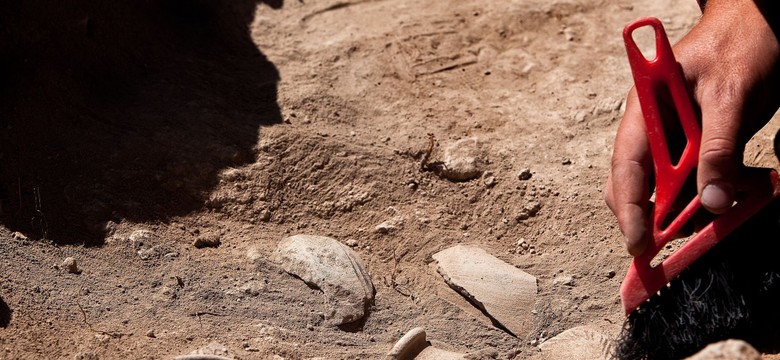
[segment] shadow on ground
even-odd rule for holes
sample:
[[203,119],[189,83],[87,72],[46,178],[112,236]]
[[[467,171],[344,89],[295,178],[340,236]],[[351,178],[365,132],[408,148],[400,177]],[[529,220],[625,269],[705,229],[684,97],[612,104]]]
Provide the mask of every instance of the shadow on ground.
[[251,162],[261,127],[282,121],[277,101],[278,72],[252,41],[249,28],[258,6],[282,7],[282,0],[183,1],[179,0],[114,2],[91,0],[62,3],[38,0],[3,3],[0,7],[0,120],[0,216],[8,228],[62,243],[101,244],[111,221],[162,221],[200,209],[221,170]]
[[0,296],[0,328],[6,328],[10,324],[12,311],[5,301]]

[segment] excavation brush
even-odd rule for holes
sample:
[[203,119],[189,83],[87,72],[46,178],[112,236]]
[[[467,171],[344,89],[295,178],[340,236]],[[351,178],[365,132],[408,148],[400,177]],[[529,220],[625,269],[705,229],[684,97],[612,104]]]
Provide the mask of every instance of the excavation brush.
[[[654,260],[665,245],[693,224],[694,216],[702,208],[699,196],[691,194],[687,199],[684,187],[695,174],[700,152],[701,131],[681,67],[675,59],[664,29],[660,21],[655,18],[641,18],[624,27],[623,35],[638,97],[641,105],[655,171],[655,201],[649,223],[652,234],[651,242],[643,254],[634,258],[621,287],[620,293],[624,310],[627,316],[649,300],[684,270],[733,231],[780,195],[780,179],[774,170],[759,168],[746,168],[738,188],[737,201],[726,213],[714,217],[692,236],[678,249],[662,261]],[[645,26],[652,27],[655,35],[655,58],[647,60],[633,38],[634,31]],[[677,135],[664,132],[671,125],[685,133],[685,142],[680,155],[673,158],[669,145],[671,137]]]

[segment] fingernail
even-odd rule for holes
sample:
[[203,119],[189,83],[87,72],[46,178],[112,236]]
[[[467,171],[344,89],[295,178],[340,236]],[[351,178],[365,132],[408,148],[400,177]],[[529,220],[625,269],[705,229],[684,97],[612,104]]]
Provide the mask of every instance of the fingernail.
[[729,193],[724,189],[720,186],[714,184],[710,184],[705,187],[702,192],[701,198],[701,202],[703,206],[709,209],[718,210],[724,210],[729,208],[732,204],[732,200]]

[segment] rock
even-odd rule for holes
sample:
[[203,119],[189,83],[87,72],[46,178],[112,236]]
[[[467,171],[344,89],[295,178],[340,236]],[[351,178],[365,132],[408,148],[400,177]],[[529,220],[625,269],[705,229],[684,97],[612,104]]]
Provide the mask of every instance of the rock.
[[74,355],[74,360],[98,360],[99,358],[96,353],[90,352],[81,352]]
[[138,250],[140,248],[146,246],[151,246],[157,239],[156,235],[152,231],[146,230],[136,230],[128,237],[134,249]]
[[611,354],[612,345],[609,339],[601,333],[587,326],[581,326],[567,330],[548,340],[539,346],[542,354],[542,358],[548,360],[598,360],[602,359],[607,360],[612,359]]
[[214,342],[207,345],[196,350],[192,352],[188,355],[185,355],[174,357],[174,360],[228,360],[233,359],[233,357],[228,349],[224,345]]
[[525,337],[533,330],[534,324],[532,311],[534,307],[537,290],[537,282],[536,278],[489,254],[480,248],[474,246],[458,245],[442,251],[433,255],[433,259],[437,261],[439,273],[443,276],[448,285],[478,307],[506,330],[517,337]]
[[709,345],[691,357],[686,358],[686,360],[760,360],[761,356],[759,352],[749,344],[742,340],[730,339],[714,343]]
[[350,239],[346,241],[346,245],[350,247],[356,247],[358,246],[358,242],[357,241],[353,239]]
[[62,263],[61,265],[60,265],[62,269],[64,269],[69,273],[75,274],[79,274],[83,271],[78,267],[76,260],[72,257],[67,257]]
[[252,280],[243,285],[239,289],[239,291],[245,294],[252,296],[257,296],[261,293],[266,291],[267,287],[266,283],[262,281]]
[[326,322],[331,325],[341,325],[359,320],[365,315],[366,307],[374,299],[374,288],[370,278],[362,262],[354,251],[347,246],[330,237],[307,235],[295,235],[284,239],[278,244],[275,256],[285,271],[298,277],[308,284],[316,287],[324,292],[329,309],[325,315]]
[[470,138],[457,141],[446,148],[444,154],[443,167],[440,173],[441,176],[452,181],[468,181],[480,177],[482,173],[483,159],[479,145],[476,138]]
[[485,186],[490,188],[495,186],[497,183],[496,177],[489,172],[485,172],[483,177],[483,181],[485,185]]
[[13,232],[11,235],[13,239],[25,241],[28,240],[28,237],[22,233],[20,232]]
[[136,252],[139,257],[143,260],[147,260],[155,258],[160,257],[164,251],[160,247],[159,245],[153,245],[155,246],[141,248]]
[[552,281],[553,285],[562,285],[569,286],[573,287],[575,285],[575,281],[573,276],[570,275],[560,274],[554,277]]
[[463,360],[465,355],[433,347],[426,339],[426,333],[423,328],[418,327],[409,331],[400,339],[396,343],[384,359],[387,360]]
[[404,218],[400,217],[395,217],[392,219],[384,222],[378,225],[374,228],[375,233],[382,234],[387,234],[395,231],[403,227],[404,223]]
[[606,273],[607,278],[613,278],[616,274],[617,273],[613,270],[611,270]]
[[540,202],[536,201],[530,201],[524,205],[522,209],[517,213],[516,218],[515,216],[516,221],[521,221],[526,220],[537,215],[540,210],[542,206]]
[[518,179],[522,181],[529,180],[532,176],[531,170],[527,168],[523,168],[518,174]]
[[232,360],[235,358],[231,357],[227,357],[215,355],[192,354],[188,355],[183,355],[174,357],[173,360]]
[[156,338],[156,335],[154,330],[152,328],[145,333],[145,337],[146,336],[150,338]]
[[212,247],[217,247],[221,244],[221,240],[219,236],[220,235],[213,234],[207,235],[197,237],[193,242],[193,246],[197,248]]
[[156,244],[159,240],[155,233],[150,230],[135,230],[129,237],[129,239],[137,255],[143,260],[148,260],[160,257],[166,254],[172,253],[171,249],[162,245]]
[[575,39],[575,33],[573,29],[569,27],[566,27],[563,31],[563,33],[567,41],[574,41]]
[[259,215],[259,220],[264,222],[268,222],[271,218],[272,213],[267,209],[262,209]]
[[246,255],[251,261],[255,261],[262,258],[263,257],[262,253],[260,249],[256,247],[251,247],[247,250]]
[[585,111],[580,111],[576,113],[574,117],[575,122],[580,123],[584,122],[587,116],[587,112]]

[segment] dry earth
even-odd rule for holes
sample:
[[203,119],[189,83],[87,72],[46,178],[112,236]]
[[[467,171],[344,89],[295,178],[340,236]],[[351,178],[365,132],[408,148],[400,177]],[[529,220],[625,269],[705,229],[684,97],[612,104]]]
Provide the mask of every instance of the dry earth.
[[[213,342],[223,344],[235,358],[338,359],[381,358],[405,332],[421,325],[435,346],[479,358],[540,358],[537,342],[582,324],[615,338],[623,320],[617,289],[630,260],[623,248],[618,229],[602,199],[614,135],[631,79],[620,36],[623,25],[640,16],[661,17],[672,40],[679,39],[700,16],[695,1],[603,1],[593,0],[437,1],[381,0],[235,1],[227,5],[169,0],[150,7],[127,5],[119,11],[93,0],[58,9],[34,1],[2,6],[2,34],[17,38],[0,43],[4,121],[2,164],[0,255],[0,358],[156,359],[185,354]],[[432,254],[456,244],[473,244],[538,278],[533,334],[517,338],[498,328],[450,288],[432,266]],[[376,288],[375,300],[364,320],[341,328],[323,322],[323,294],[284,272],[271,256],[280,239],[294,234],[326,235],[351,245],[366,265]],[[421,169],[430,137],[434,138],[430,163],[444,160],[444,149],[461,139],[476,139],[483,177],[455,183]],[[760,134],[746,152],[749,163],[775,167],[772,128]],[[73,256],[82,271],[74,275],[57,265]],[[195,248],[194,240],[219,238],[219,247]],[[375,226],[389,220],[395,227],[376,233]],[[517,178],[522,169],[530,169],[531,179]],[[533,250],[517,245],[522,238]]]

